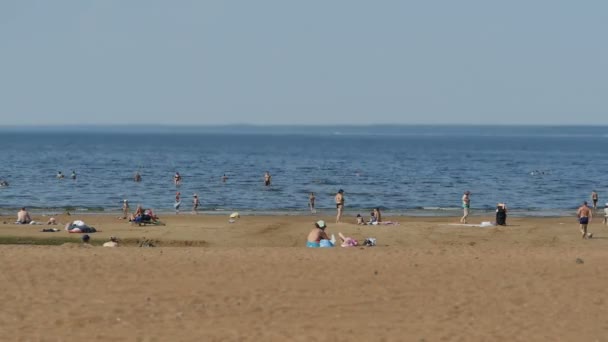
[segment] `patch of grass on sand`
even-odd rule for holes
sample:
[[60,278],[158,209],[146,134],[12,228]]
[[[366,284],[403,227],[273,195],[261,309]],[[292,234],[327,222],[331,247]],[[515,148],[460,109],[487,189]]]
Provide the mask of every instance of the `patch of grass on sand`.
[[[57,245],[62,245],[66,243],[80,243],[81,241],[79,238],[77,239],[73,237],[40,237],[42,238],[34,237],[6,236],[0,236],[0,245],[48,245],[52,246]],[[92,245],[101,245],[104,241],[92,241]]]

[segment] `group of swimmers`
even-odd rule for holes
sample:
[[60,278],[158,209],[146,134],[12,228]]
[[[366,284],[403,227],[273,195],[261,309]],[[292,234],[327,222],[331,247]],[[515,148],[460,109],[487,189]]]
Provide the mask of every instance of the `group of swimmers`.
[[[76,170],[72,170],[70,177],[72,180],[76,180],[77,179],[77,175],[75,171]],[[56,177],[58,179],[64,179],[65,177],[62,171],[58,171]]]

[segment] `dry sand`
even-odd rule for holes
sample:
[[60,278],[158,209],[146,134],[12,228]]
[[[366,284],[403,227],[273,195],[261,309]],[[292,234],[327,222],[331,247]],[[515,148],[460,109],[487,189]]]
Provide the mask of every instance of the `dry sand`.
[[[476,340],[533,341],[603,341],[608,339],[608,251],[608,227],[593,221],[594,240],[581,241],[574,218],[508,219],[512,226],[487,228],[449,226],[458,218],[386,218],[400,221],[400,226],[357,226],[353,224],[332,225],[328,216],[329,233],[341,232],[358,239],[377,237],[379,246],[371,248],[309,249],[302,247],[313,222],[320,217],[283,216],[267,217],[243,217],[237,224],[228,224],[227,217],[179,215],[163,217],[166,227],[135,227],[108,215],[77,217],[104,231],[91,236],[98,242],[116,234],[130,244],[142,237],[159,241],[156,248],[122,247],[118,248],[80,247],[74,234],[37,232],[44,227],[0,224],[0,237],[73,239],[75,243],[62,246],[0,246],[0,303],[0,340],[13,341],[324,341],[467,341]],[[491,220],[477,216],[476,222]],[[76,217],[59,217],[62,222]],[[15,220],[4,216],[0,222]]]

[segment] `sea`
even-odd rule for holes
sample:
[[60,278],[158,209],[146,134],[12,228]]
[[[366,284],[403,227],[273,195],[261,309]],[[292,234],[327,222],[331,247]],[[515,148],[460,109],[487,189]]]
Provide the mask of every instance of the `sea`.
[[[0,127],[0,178],[8,182],[10,186],[0,188],[0,213],[13,214],[22,206],[33,212],[52,214],[67,211],[82,213],[118,213],[124,199],[128,199],[133,209],[138,204],[161,212],[172,213],[176,190],[182,195],[182,211],[190,211],[193,194],[200,195],[202,213],[221,215],[235,211],[256,215],[308,215],[308,195],[315,192],[317,209],[322,213],[335,213],[334,195],[340,189],[344,189],[347,214],[368,214],[373,207],[380,207],[386,214],[424,216],[459,215],[463,191],[470,191],[473,214],[491,213],[498,202],[505,202],[514,216],[569,216],[596,189],[601,203],[608,202],[608,127],[476,126],[409,126],[387,125],[365,126],[236,126],[179,127],[175,126],[127,126]],[[263,177],[267,170],[272,176],[272,186],[264,186]],[[175,171],[182,175],[182,184],[176,187],[172,181]],[[141,172],[142,182],[134,182],[134,172]],[[58,171],[66,175],[64,179],[55,178]],[[76,180],[69,179],[73,170],[77,173]]]

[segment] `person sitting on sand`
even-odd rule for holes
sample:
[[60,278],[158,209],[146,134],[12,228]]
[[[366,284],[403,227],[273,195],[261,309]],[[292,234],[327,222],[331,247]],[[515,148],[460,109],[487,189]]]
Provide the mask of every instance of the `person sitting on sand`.
[[82,236],[82,246],[85,247],[91,247],[92,245],[90,243],[90,236],[87,234],[86,234]]
[[360,214],[357,214],[356,219],[357,224],[360,225],[366,225],[366,224],[363,218]]
[[374,215],[376,217],[376,221],[379,223],[383,222],[382,221],[382,218],[380,210],[378,207],[373,209]]
[[28,211],[27,211],[24,206],[23,209],[22,207],[18,213],[17,222],[17,223],[22,224],[30,224],[32,221]]
[[111,236],[110,239],[110,241],[104,243],[103,246],[104,247],[118,247],[119,245],[118,241],[119,241],[115,236]]
[[47,221],[47,225],[56,225],[57,223],[55,218],[53,217],[52,217]]
[[496,207],[496,225],[501,225],[505,226],[506,225],[507,213],[507,207],[505,203],[498,203]]
[[306,246],[310,248],[316,248],[321,247],[321,241],[324,240],[328,241],[333,247],[333,244],[325,231],[327,227],[323,220],[320,220],[315,223],[315,228],[312,229],[308,236]]
[[375,211],[371,211],[373,212],[370,212],[370,219],[368,223],[366,224],[371,225],[377,225],[378,223],[378,222]]
[[143,207],[142,209],[141,205],[139,205],[136,207],[136,211],[131,215],[130,214],[129,221],[130,221],[134,222],[137,218],[141,218],[143,216],[144,212]]

